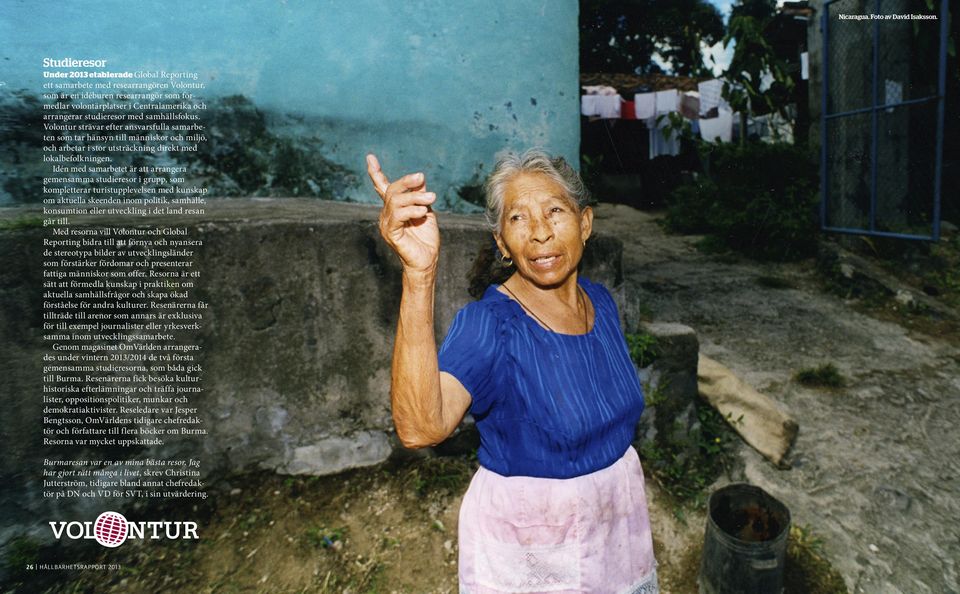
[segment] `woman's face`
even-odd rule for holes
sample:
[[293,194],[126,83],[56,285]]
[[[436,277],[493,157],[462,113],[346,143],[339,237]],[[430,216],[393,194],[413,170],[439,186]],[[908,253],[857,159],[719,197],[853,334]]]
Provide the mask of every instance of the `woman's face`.
[[562,187],[549,177],[540,173],[519,173],[506,183],[499,233],[494,235],[501,253],[513,260],[518,272],[524,279],[541,287],[556,287],[573,278],[583,252],[583,246],[592,229],[592,210],[588,207],[581,211],[566,197]]

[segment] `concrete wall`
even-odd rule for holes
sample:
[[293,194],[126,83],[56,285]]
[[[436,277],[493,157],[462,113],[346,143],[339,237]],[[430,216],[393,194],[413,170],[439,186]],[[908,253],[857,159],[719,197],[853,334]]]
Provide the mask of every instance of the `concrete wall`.
[[[499,149],[541,146],[579,164],[578,5],[575,0],[494,0],[469,2],[352,0],[261,0],[239,3],[227,0],[144,2],[105,0],[77,3],[42,0],[0,3],[0,91],[19,89],[40,90],[42,57],[105,58],[113,69],[154,69],[197,71],[212,95],[244,94],[272,114],[274,123],[284,133],[317,135],[325,141],[324,156],[364,176],[364,154],[376,151],[391,174],[424,169],[447,206],[457,206],[456,187],[485,178]],[[361,201],[375,200],[364,184],[353,189],[350,198]]]
[[[124,457],[201,457],[205,475],[224,475],[248,469],[266,469],[289,474],[323,474],[381,462],[401,447],[393,433],[389,405],[389,367],[400,294],[399,262],[378,235],[376,207],[310,200],[239,200],[213,201],[203,218],[183,219],[191,236],[204,239],[193,268],[202,271],[195,296],[210,304],[196,342],[202,345],[203,393],[190,402],[199,409],[209,436],[169,436],[166,445],[115,453]],[[31,227],[0,231],[0,413],[5,420],[0,426],[0,543],[25,525],[82,513],[97,515],[110,502],[122,509],[127,502],[43,500],[38,483],[45,458],[104,456],[100,453],[42,446],[41,358],[47,349],[42,338],[42,239],[49,231]],[[468,300],[466,276],[478,247],[491,239],[478,216],[441,215],[443,246],[436,300],[437,336],[441,340],[454,314]],[[588,242],[582,273],[622,295],[621,244],[614,238],[598,236]],[[34,216],[36,208],[0,208],[0,223]],[[107,223],[140,226],[159,223],[149,218],[85,221],[78,217],[74,225]]]

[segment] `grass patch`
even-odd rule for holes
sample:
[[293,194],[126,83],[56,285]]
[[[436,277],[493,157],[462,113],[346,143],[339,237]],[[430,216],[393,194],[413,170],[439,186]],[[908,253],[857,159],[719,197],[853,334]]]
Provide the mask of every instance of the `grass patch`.
[[26,536],[18,536],[11,541],[7,548],[7,552],[4,562],[5,567],[10,576],[16,581],[27,576],[40,558],[40,546],[38,542]]
[[420,497],[434,492],[457,493],[465,489],[469,483],[476,469],[475,465],[461,457],[438,457],[426,459],[410,468],[404,477],[404,484],[411,489]]
[[792,525],[788,537],[784,575],[785,594],[847,594],[848,591],[841,576],[826,559],[822,550],[822,540],[815,536],[808,526]]
[[794,379],[801,384],[808,387],[842,388],[846,383],[845,379],[836,367],[831,363],[826,363],[813,368],[803,369],[795,374]]
[[346,530],[347,529],[343,527],[332,529],[324,527],[312,527],[306,531],[306,542],[314,547],[325,548],[339,548],[335,543],[344,541]]

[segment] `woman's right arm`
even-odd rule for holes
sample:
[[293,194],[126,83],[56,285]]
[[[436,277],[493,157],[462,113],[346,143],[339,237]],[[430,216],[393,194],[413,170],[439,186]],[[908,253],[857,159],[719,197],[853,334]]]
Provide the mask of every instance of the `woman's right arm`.
[[367,155],[367,169],[374,187],[384,202],[379,221],[380,234],[402,262],[402,292],[396,339],[394,344],[391,379],[391,402],[394,421],[398,436],[405,447],[414,448],[436,445],[453,432],[470,406],[471,395],[454,376],[439,371],[434,331],[434,293],[440,238],[436,215],[429,207],[436,199],[435,194],[426,191],[425,179],[422,173],[406,175],[391,183],[383,173],[375,156]]

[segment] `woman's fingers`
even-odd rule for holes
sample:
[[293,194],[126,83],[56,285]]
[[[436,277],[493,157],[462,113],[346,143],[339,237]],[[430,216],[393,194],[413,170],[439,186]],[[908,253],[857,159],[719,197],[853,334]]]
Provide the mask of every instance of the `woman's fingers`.
[[435,202],[436,198],[436,194],[432,192],[410,192],[390,195],[388,207],[392,209],[405,207],[411,205],[422,205],[427,206]]
[[384,200],[391,200],[397,197],[412,191],[421,192],[425,189],[424,175],[421,173],[413,173],[402,177],[389,184],[383,196]]
[[425,189],[424,177],[423,173],[419,173],[409,174],[398,179],[391,183],[382,170],[379,161],[376,156],[371,153],[366,156],[367,170],[368,174],[375,189],[382,199],[386,200],[388,195],[400,194],[408,192],[412,190],[416,191]]
[[378,159],[372,153],[367,155],[366,159],[367,165],[367,171],[375,189],[383,200],[389,184],[389,180],[382,171]]
[[421,218],[429,212],[429,206],[436,201],[436,195],[431,192],[408,192],[402,194],[394,195],[385,206],[381,214],[381,219],[387,229],[392,230],[401,228],[409,221]]
[[397,227],[401,226],[410,221],[423,218],[430,212],[428,206],[418,205],[411,205],[394,209],[392,214]]
[[391,183],[382,170],[378,159],[372,154],[368,154],[366,158],[368,174],[375,189],[383,201],[379,219],[380,233],[390,247],[398,254],[404,266],[424,270],[435,266],[439,247],[439,235],[435,217],[429,207],[438,199],[435,193],[426,191],[425,175],[420,172],[403,176]]

